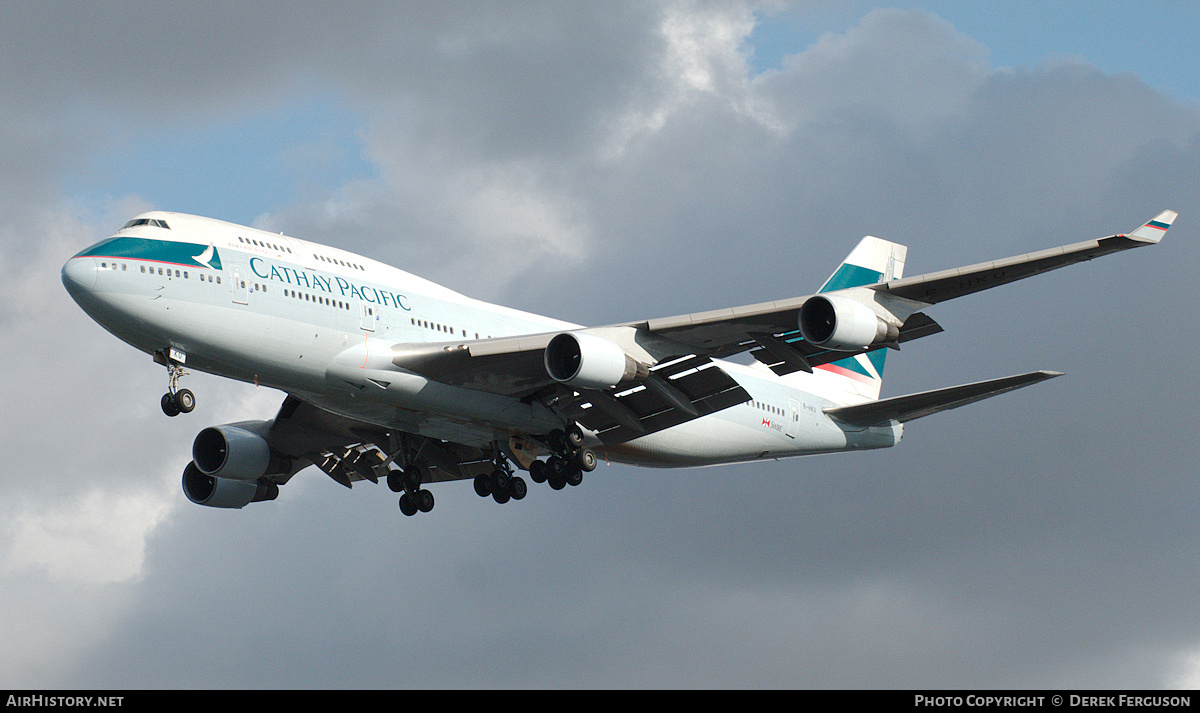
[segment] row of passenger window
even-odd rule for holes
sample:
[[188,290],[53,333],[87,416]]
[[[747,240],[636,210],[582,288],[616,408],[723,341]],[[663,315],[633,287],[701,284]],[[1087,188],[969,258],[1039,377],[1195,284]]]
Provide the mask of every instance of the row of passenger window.
[[[190,279],[189,271],[175,268],[141,264],[140,269],[141,273],[175,278]],[[101,262],[100,269],[107,269],[128,271],[129,263]],[[198,279],[202,282],[206,281],[210,283],[214,283],[214,275],[197,273]],[[215,284],[221,284],[221,278],[218,274],[215,278]]]
[[274,250],[277,252],[283,252],[292,253],[291,249],[284,245],[280,245],[243,237],[239,236],[238,239],[241,243]]
[[[452,336],[457,336],[455,328],[421,319],[411,318],[412,325],[446,333]],[[475,332],[474,339],[489,338],[492,336],[481,337],[480,333]],[[461,329],[461,336],[468,337],[468,331],[465,329]]]
[[785,416],[787,415],[784,410],[775,406],[759,401],[752,400],[746,403],[749,406],[772,413],[779,416]]
[[[238,240],[242,243],[286,253],[292,254],[293,252],[288,246],[239,236]],[[365,271],[365,267],[360,264],[349,262],[341,259],[333,258],[314,253],[313,258],[320,261],[340,265],[344,267],[361,271]]]
[[325,262],[340,265],[347,268],[365,271],[365,267],[359,264],[345,261],[340,259],[332,258],[314,253],[313,255],[314,259]]
[[[297,299],[343,309],[349,311],[351,307],[350,303],[329,298],[322,295],[317,295],[284,288],[283,292],[285,296]],[[266,285],[261,286],[262,291],[266,293]],[[254,286],[258,287],[257,282]]]

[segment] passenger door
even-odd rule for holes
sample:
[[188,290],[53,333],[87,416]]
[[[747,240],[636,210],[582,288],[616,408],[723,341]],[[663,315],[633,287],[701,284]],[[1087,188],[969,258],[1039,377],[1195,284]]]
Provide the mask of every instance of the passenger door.
[[248,288],[242,270],[239,266],[232,266],[232,302],[239,304],[248,304]]

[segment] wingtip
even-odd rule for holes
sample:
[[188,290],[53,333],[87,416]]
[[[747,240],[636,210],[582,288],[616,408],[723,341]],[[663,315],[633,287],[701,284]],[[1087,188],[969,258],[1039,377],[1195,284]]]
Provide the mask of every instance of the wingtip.
[[1143,242],[1158,243],[1162,238],[1178,216],[1178,212],[1171,210],[1165,210],[1128,235],[1129,238]]

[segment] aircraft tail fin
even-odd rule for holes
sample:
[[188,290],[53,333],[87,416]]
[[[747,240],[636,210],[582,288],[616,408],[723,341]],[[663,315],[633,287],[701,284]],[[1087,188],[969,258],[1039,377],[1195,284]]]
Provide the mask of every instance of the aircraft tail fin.
[[[907,246],[870,236],[863,238],[821,287],[819,293],[869,285],[902,278],[907,251]],[[821,380],[818,389],[844,402],[847,398],[854,401],[878,399],[880,393],[887,349],[881,348],[814,367],[813,377]]]
[[902,277],[907,250],[906,246],[867,235],[856,246],[820,289],[818,294],[846,288],[862,286],[898,279]]

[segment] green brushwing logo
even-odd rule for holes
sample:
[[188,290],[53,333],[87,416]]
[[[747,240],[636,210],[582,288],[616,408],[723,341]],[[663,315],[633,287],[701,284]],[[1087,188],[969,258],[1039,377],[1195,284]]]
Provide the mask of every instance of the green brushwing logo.
[[223,270],[218,250],[211,244],[205,245],[201,244],[128,237],[116,237],[101,242],[79,254],[78,257],[103,257],[120,259],[141,260],[190,267],[202,267],[217,270]]

